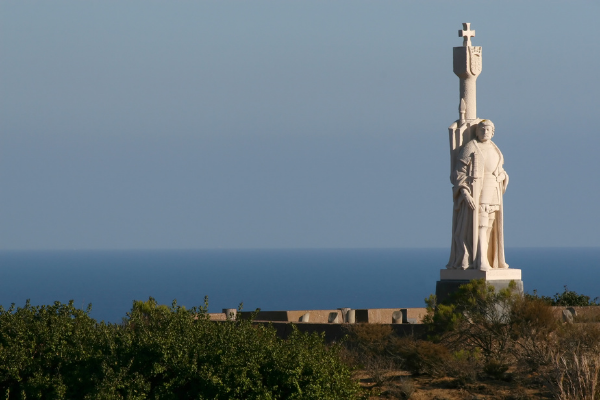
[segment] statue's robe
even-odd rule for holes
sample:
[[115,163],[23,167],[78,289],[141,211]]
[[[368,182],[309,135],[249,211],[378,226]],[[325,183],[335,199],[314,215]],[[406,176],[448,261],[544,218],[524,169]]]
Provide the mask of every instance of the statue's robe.
[[[480,205],[480,196],[485,170],[485,165],[482,152],[478,146],[477,140],[473,139],[464,145],[460,151],[456,160],[455,168],[452,172],[451,179],[453,186],[454,210],[453,214],[451,255],[446,268],[471,269],[479,269],[480,267],[477,255],[478,247],[477,243],[478,237],[478,220]],[[499,161],[492,173],[497,179],[497,186],[499,202],[499,210],[495,213],[496,217],[489,237],[487,257],[492,268],[507,268],[504,253],[503,216],[503,202],[502,198],[505,190],[504,178],[505,174],[503,169],[504,159],[502,154],[496,145],[490,141],[494,148],[499,153]],[[466,190],[472,197],[475,203],[475,209],[472,210],[462,196],[462,189]]]

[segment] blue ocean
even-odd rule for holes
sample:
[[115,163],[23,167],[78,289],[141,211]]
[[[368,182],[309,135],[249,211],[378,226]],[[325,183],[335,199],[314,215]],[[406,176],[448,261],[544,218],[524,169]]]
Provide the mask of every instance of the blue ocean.
[[[175,298],[178,304],[188,307],[203,304],[205,295],[209,297],[209,312],[220,312],[222,308],[233,308],[243,303],[243,310],[332,309],[341,307],[360,308],[392,308],[423,307],[425,297],[434,292],[440,269],[445,267],[449,254],[449,249],[297,249],[275,250],[262,249],[256,250],[46,251],[0,251],[0,304],[7,308],[12,302],[21,307],[28,298],[35,305],[74,300],[76,307],[86,308],[88,302],[92,304],[91,316],[99,320],[119,322],[131,308],[133,300],[147,300],[150,295],[163,304],[171,304]],[[570,290],[593,297],[600,296],[600,248],[506,248],[506,258],[511,267],[521,269],[526,291],[550,296],[563,291],[566,284]]]

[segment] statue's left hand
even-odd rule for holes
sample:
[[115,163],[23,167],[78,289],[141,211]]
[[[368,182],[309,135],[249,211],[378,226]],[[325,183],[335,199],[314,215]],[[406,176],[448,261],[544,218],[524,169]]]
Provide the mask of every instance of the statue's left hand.
[[503,182],[503,192],[505,192],[509,181],[509,177],[507,173],[504,172],[505,178]]

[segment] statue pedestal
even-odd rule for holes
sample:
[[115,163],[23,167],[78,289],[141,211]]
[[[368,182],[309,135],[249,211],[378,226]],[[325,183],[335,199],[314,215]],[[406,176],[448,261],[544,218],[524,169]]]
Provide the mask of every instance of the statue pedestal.
[[517,290],[523,294],[523,283],[521,279],[521,269],[516,269],[508,268],[506,269],[493,269],[485,271],[470,269],[466,270],[444,269],[440,270],[440,279],[436,285],[436,295],[438,303],[443,302],[462,285],[467,283],[471,280],[478,279],[483,279],[488,283],[495,287],[496,291],[503,289],[508,287],[511,281],[515,282],[517,286]]

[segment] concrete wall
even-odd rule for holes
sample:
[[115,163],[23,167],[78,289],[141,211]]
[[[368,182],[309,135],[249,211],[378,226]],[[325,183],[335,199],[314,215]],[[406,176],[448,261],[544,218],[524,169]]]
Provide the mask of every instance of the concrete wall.
[[[372,323],[389,324],[393,323],[392,313],[401,310],[400,308],[389,308],[385,309],[364,309],[356,310],[356,323]],[[422,321],[427,312],[426,308],[407,308],[407,316],[408,320],[415,320],[411,322],[419,324],[423,322]]]
[[[259,311],[253,320],[258,321],[310,323],[329,324],[327,323],[339,324],[345,322],[341,310],[291,310],[287,311]],[[389,308],[385,309],[355,309],[356,323],[374,323],[389,324],[393,323],[392,313],[401,310],[400,308]],[[420,324],[426,314],[426,308],[407,308],[406,311],[408,320],[412,323]],[[239,314],[242,319],[250,319],[253,312],[240,312]],[[212,320],[224,320],[224,314],[210,314]]]
[[[293,324],[302,332],[311,332],[324,333],[326,342],[332,342],[340,340],[349,333],[348,328],[352,325],[341,323],[328,323],[331,314],[335,314],[341,322],[341,310],[295,310],[293,311],[265,311],[259,313],[253,324],[271,324],[280,338],[287,338],[293,330]],[[405,324],[391,323],[392,313],[399,310],[395,309],[369,309],[355,310],[357,323],[373,323],[391,326],[395,333],[401,336],[409,335],[419,337],[427,334],[427,327],[422,324],[422,320],[426,313],[426,308],[407,308],[407,318],[416,320],[416,324]],[[577,319],[600,321],[600,306],[592,306],[588,307],[574,307],[577,313]],[[225,313],[213,313],[209,315],[213,321],[226,321]],[[552,307],[557,319],[562,320],[562,311],[568,307]],[[301,316],[307,313],[310,315],[309,322],[298,322]],[[251,312],[243,312],[239,315],[246,320],[250,318]]]
[[[305,323],[329,324],[327,323],[338,324],[345,322],[340,310],[291,310],[287,311],[260,311],[253,320],[260,321]],[[368,323],[389,324],[393,323],[392,313],[401,310],[400,308],[386,308],[384,309],[355,309],[356,323]],[[596,321],[600,322],[600,306],[590,306],[586,307],[573,307],[577,313],[576,319],[583,321]],[[414,324],[421,324],[427,312],[426,308],[406,308],[407,319]],[[552,307],[556,318],[562,320],[562,311],[568,307]],[[225,320],[225,314],[221,313],[210,313],[211,320]],[[242,319],[249,319],[254,312],[241,312],[240,315]],[[305,319],[308,315],[308,321]]]
[[227,318],[226,317],[225,313],[210,313],[208,314],[209,316],[211,321],[226,321]]
[[[342,315],[340,310],[293,310],[289,311],[261,311],[255,316],[254,321],[261,321],[286,322],[302,322],[302,319],[306,319],[306,315],[308,314],[308,322],[313,323],[330,323],[330,321],[336,321],[336,323],[342,323]],[[240,313],[242,319],[249,319],[254,312],[242,312]]]

